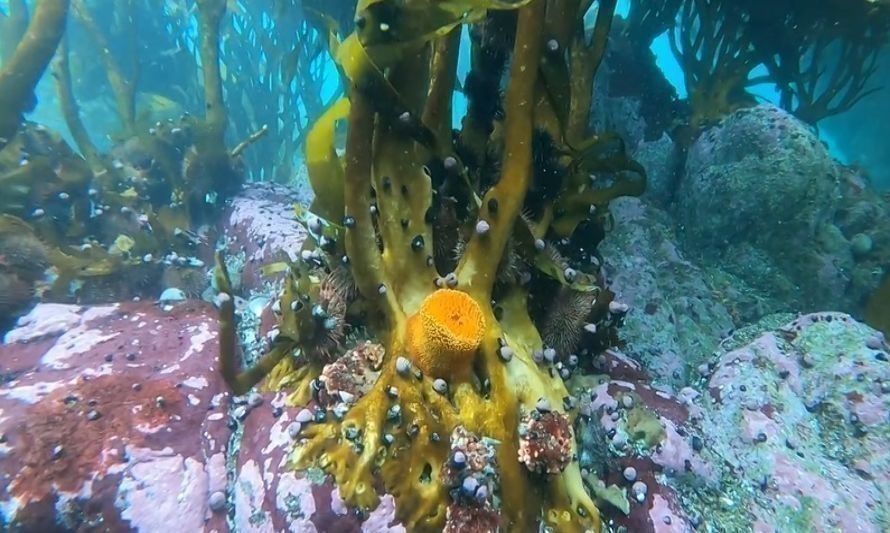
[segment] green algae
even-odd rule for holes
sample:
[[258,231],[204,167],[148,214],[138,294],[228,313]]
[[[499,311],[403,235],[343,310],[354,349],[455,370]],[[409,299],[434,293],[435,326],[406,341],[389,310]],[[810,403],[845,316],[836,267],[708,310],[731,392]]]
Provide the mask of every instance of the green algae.
[[659,443],[663,441],[666,436],[665,429],[656,413],[642,406],[636,406],[627,415],[626,427],[630,437],[642,444],[647,448],[653,448]]

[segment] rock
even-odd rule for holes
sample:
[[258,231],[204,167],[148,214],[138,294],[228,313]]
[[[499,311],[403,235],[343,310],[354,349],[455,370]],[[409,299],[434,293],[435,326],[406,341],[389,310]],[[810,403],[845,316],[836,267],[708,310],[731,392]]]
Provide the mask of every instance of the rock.
[[[723,472],[724,486],[719,493],[733,494],[738,507],[750,510],[755,521],[774,531],[828,529],[842,531],[886,531],[886,503],[890,497],[890,454],[885,444],[890,438],[890,395],[881,393],[880,384],[890,380],[890,366],[874,358],[866,343],[876,332],[842,313],[816,313],[800,317],[780,327],[767,331],[750,343],[721,354],[700,403],[703,409],[702,432],[716,437],[707,440],[710,450],[719,455],[731,471]],[[720,513],[716,508],[704,512]]]
[[264,282],[271,278],[261,275],[260,268],[266,264],[278,261],[282,252],[292,260],[298,259],[306,233],[305,228],[296,220],[294,208],[301,198],[297,191],[284,186],[267,183],[255,183],[248,186],[234,198],[220,219],[220,232],[225,237],[230,264],[230,274],[237,277],[238,285],[244,295],[251,290],[260,290]]
[[683,163],[683,158],[680,150],[667,133],[663,133],[661,138],[653,141],[641,141],[632,152],[632,157],[643,166],[647,173],[647,186],[642,198],[663,209],[668,208],[674,200]]
[[[606,519],[634,531],[657,531],[670,522],[672,531],[688,531],[705,517],[711,529],[726,531],[776,531],[885,531],[887,502],[890,492],[890,452],[885,445],[890,437],[890,395],[880,386],[890,381],[890,367],[865,344],[876,335],[875,331],[842,313],[807,314],[777,326],[776,316],[726,339],[711,365],[703,396],[688,386],[677,397],[652,388],[640,366],[613,349],[600,356],[597,369],[608,376],[575,378],[573,392],[580,400],[579,459],[598,495],[609,493],[611,504],[600,504]],[[636,401],[628,409],[620,399],[632,394]],[[616,490],[630,504],[625,507],[614,498]],[[602,477],[601,488],[597,489],[596,476]]]
[[616,293],[616,298],[630,306],[619,334],[627,343],[625,352],[641,363],[657,382],[679,388],[689,383],[697,366],[710,356],[722,336],[734,327],[733,319],[724,305],[717,300],[705,273],[689,261],[678,247],[670,218],[666,213],[635,198],[621,198],[611,203],[610,210],[615,219],[614,229],[608,233],[599,248],[604,258],[603,270],[611,290]]
[[[654,388],[649,383],[649,378],[639,365],[620,352],[610,349],[600,359],[598,370],[608,374],[608,378],[586,376],[574,379],[573,394],[582,399],[579,404],[581,425],[578,431],[580,464],[595,492],[605,522],[615,527],[622,526],[628,531],[641,532],[664,531],[665,517],[674,525],[672,531],[692,531],[691,520],[676,485],[680,478],[688,477],[691,470],[703,479],[713,479],[714,469],[693,451],[689,436],[699,415],[697,406]],[[621,399],[631,394],[637,399],[629,408],[625,407]],[[601,465],[609,465],[604,471]]]
[[[318,470],[296,471],[288,465],[289,452],[293,449],[294,443],[291,429],[305,408],[285,406],[284,395],[266,393],[264,402],[246,417],[238,446],[234,488],[234,531],[243,532],[276,531],[339,531],[347,532],[370,531],[388,533],[405,532],[404,528],[395,523],[395,510],[392,496],[383,495],[377,508],[363,516],[351,509],[345,504],[331,480]],[[277,406],[281,411],[276,418],[272,413]]]
[[890,270],[890,204],[890,196],[882,196],[871,184],[869,178],[856,168],[846,168],[841,176],[842,198],[835,219],[838,231],[844,238],[844,243],[848,245],[855,260],[852,266],[851,283],[847,290],[849,299],[856,301],[866,301],[879,285]]
[[824,227],[831,224],[839,191],[839,168],[811,129],[784,111],[771,105],[765,104],[733,113],[716,126],[703,132],[690,149],[676,199],[676,215],[684,248],[710,265],[717,266],[769,297],[776,298],[788,307],[802,309],[835,308],[852,309],[858,302],[849,301],[844,293],[853,259],[848,249],[841,253],[821,245],[819,237]]
[[0,383],[0,485],[0,522],[17,531],[89,530],[99,523],[108,530],[158,531],[169,528],[172,517],[182,531],[226,531],[225,517],[210,512],[210,494],[226,489],[226,453],[230,432],[226,425],[226,392],[216,370],[216,313],[205,303],[188,301],[166,314],[151,303],[128,303],[97,307],[39,304],[8,333],[0,350],[3,373]]

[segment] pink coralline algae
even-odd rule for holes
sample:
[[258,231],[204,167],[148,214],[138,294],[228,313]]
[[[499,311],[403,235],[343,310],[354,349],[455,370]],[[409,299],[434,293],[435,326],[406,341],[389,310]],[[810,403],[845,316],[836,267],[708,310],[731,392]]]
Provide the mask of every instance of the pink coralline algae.
[[348,404],[352,404],[367,393],[375,382],[379,374],[377,370],[382,360],[384,349],[381,345],[367,342],[354,348],[335,361],[325,366],[319,379],[323,386],[324,393],[320,399],[327,407],[342,401]]
[[187,531],[224,531],[224,516],[210,508],[210,494],[224,493],[226,484],[225,457],[230,434],[225,413],[227,393],[213,365],[217,342],[209,332],[216,328],[213,310],[202,302],[187,302],[167,314],[150,303],[130,303],[99,307],[41,304],[19,322],[20,326],[10,331],[0,349],[4,373],[0,393],[0,522],[21,531],[56,531],[61,523],[68,529],[91,529],[99,524],[108,531],[157,531],[166,517],[177,516],[178,526]]
[[218,231],[225,237],[228,255],[235,256],[243,253],[244,265],[241,274],[241,282],[244,289],[260,289],[269,277],[262,274],[260,270],[263,265],[279,260],[279,253],[284,253],[292,260],[297,259],[307,234],[305,228],[295,218],[293,206],[297,198],[290,189],[277,185],[265,183],[259,183],[248,186],[235,198],[222,216]]

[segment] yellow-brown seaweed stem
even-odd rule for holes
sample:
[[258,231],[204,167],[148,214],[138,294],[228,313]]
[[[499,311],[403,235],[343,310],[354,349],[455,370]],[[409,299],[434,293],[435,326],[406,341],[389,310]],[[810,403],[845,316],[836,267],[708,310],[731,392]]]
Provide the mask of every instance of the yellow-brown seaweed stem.
[[431,78],[429,94],[423,116],[423,123],[435,133],[437,140],[441,144],[451,135],[452,125],[452,96],[455,85],[460,45],[461,26],[458,26],[450,31],[447,35],[435,41],[431,73]]
[[7,139],[0,142],[0,149],[15,135],[29,102],[33,100],[33,92],[38,82],[52,59],[64,31],[69,7],[69,0],[39,0],[27,29],[14,52],[0,71],[0,139]]
[[[519,10],[512,64],[510,68],[510,82],[506,95],[506,109],[505,142],[501,176],[499,181],[485,196],[477,229],[470,241],[458,267],[458,277],[462,286],[468,287],[470,292],[487,300],[493,286],[500,259],[523,205],[531,176],[531,142],[534,118],[534,91],[538,77],[538,66],[543,45],[543,26],[546,4],[538,0]],[[489,207],[493,198],[498,205],[497,213],[492,212]]]
[[236,320],[234,306],[234,298],[228,273],[221,253],[217,252],[216,257],[215,282],[219,291],[215,302],[219,308],[219,365],[221,374],[226,383],[235,394],[244,394],[269,374],[282,358],[293,350],[293,345],[285,341],[278,343],[253,366],[241,372],[240,369],[236,330]]
[[200,54],[202,63],[204,82],[205,112],[205,119],[207,142],[220,147],[224,147],[224,138],[227,122],[227,114],[224,104],[219,50],[220,32],[220,26],[226,11],[226,0],[197,0],[200,41]]
[[94,173],[107,170],[80,117],[79,108],[73,92],[69,63],[69,49],[66,36],[61,42],[52,66],[52,72],[56,82],[60,106],[68,128],[81,153],[87,161]]
[[566,133],[567,141],[572,144],[581,141],[584,137],[589,124],[590,111],[592,104],[594,78],[605,55],[607,42],[615,12],[617,0],[603,0],[599,2],[596,20],[592,36],[588,44],[582,28],[577,34],[570,52],[570,64],[572,69],[570,110]]
[[[108,41],[103,31],[95,21],[90,13],[83,0],[75,0],[72,6],[72,11],[76,17],[84,26],[93,43],[99,58],[104,68],[115,102],[118,115],[122,125],[124,136],[136,134],[135,96],[135,76],[125,76],[114,56]],[[128,32],[133,33],[136,28],[130,28]],[[134,64],[133,68],[135,69],[139,66]]]
[[352,270],[356,285],[363,296],[372,300],[386,297],[379,293],[386,290],[380,288],[383,281],[381,274],[381,255],[378,250],[373,224],[369,210],[371,203],[369,184],[369,178],[371,174],[374,121],[374,112],[368,98],[359,91],[354,91],[351,98],[346,146],[344,209],[345,218],[351,222],[347,225],[345,243],[347,254],[352,264],[362,266]]
[[269,129],[267,125],[264,125],[253,133],[249,135],[246,139],[241,142],[231,151],[230,155],[233,159],[239,157],[244,150],[254,143],[260,140],[268,133]]

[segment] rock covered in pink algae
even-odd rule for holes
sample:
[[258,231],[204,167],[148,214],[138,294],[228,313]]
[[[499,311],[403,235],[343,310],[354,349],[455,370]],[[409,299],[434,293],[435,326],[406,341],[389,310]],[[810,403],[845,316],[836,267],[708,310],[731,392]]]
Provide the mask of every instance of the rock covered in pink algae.
[[596,370],[605,375],[580,378],[574,382],[573,393],[577,398],[580,423],[578,430],[578,453],[583,475],[592,487],[605,523],[613,528],[622,527],[635,532],[672,531],[691,531],[693,522],[674,483],[675,479],[693,472],[706,478],[711,475],[708,467],[693,446],[697,410],[686,399],[668,394],[651,387],[649,378],[638,364],[617,350],[610,350],[596,358]]
[[[615,352],[607,352],[597,361],[599,370],[609,373],[580,393],[579,409],[586,423],[579,432],[581,466],[621,490],[629,503],[626,514],[609,505],[602,505],[607,523],[622,525],[633,531],[686,531],[701,524],[715,531],[886,531],[886,502],[890,493],[890,453],[885,445],[890,437],[890,365],[887,361],[887,345],[875,343],[875,331],[839,312],[804,315],[777,328],[773,317],[728,339],[708,368],[703,394],[687,386],[676,397],[651,388],[634,363]],[[599,497],[620,504],[615,495],[592,482]]]
[[371,389],[379,376],[379,369],[385,350],[381,344],[366,342],[355,347],[333,362],[325,365],[319,379],[323,387],[319,395],[326,408],[331,407],[335,404],[341,402],[348,404],[354,404]]
[[227,242],[227,254],[240,262],[242,266],[240,276],[241,287],[246,290],[261,288],[265,278],[260,271],[261,266],[281,260],[280,252],[284,252],[290,260],[298,260],[303,242],[307,234],[304,227],[296,220],[294,207],[301,199],[296,191],[284,186],[268,183],[256,183],[248,186],[233,199],[229,207],[221,217],[220,232]]
[[167,313],[146,302],[94,307],[41,304],[20,320],[19,326],[8,333],[0,349],[3,377],[0,387],[0,506],[2,522],[15,531],[87,530],[98,527],[112,531],[157,531],[167,528],[173,516],[182,531],[225,531],[224,514],[210,510],[211,495],[226,491],[226,448],[230,433],[226,422],[224,388],[217,376],[215,357],[217,350],[215,313],[204,303],[188,302]]
[[708,445],[734,474],[725,473],[724,482],[736,509],[747,508],[762,531],[864,531],[887,531],[887,502],[890,497],[890,415],[890,368],[885,347],[874,349],[875,331],[842,313],[817,313],[802,316],[780,328],[767,330],[749,344],[721,354],[708,381],[708,393],[701,398],[704,411],[702,427]]
[[[734,327],[733,320],[724,302],[717,297],[707,281],[709,275],[680,249],[673,221],[668,213],[636,198],[619,198],[610,204],[610,212],[617,222],[598,248],[604,258],[603,271],[609,282],[609,290],[615,293],[617,298],[631,306],[622,323],[621,338],[627,342],[623,349],[627,355],[642,363],[656,382],[680,389],[689,382],[689,376],[695,376],[697,366],[709,357],[718,346],[720,338]],[[735,300],[736,306],[745,309],[755,307]]]
[[536,409],[524,414],[520,421],[519,428],[520,444],[517,458],[532,472],[547,474],[556,474],[563,471],[572,459],[572,452],[574,440],[574,433],[568,418],[565,414],[554,411],[542,412]]
[[236,434],[238,446],[234,477],[234,530],[240,532],[292,531],[307,532],[329,532],[405,533],[405,528],[396,521],[394,500],[391,495],[381,494],[378,507],[367,513],[361,513],[347,505],[342,499],[333,481],[318,470],[297,471],[288,462],[289,455],[300,435],[301,427],[311,423],[313,409],[286,406],[284,393],[263,393],[264,401],[244,414]]

